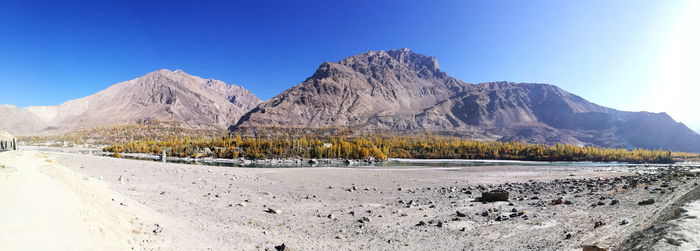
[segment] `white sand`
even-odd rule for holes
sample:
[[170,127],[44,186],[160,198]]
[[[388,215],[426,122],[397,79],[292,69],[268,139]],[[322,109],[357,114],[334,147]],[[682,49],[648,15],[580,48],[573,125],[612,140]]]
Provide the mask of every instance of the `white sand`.
[[56,164],[54,160],[39,152],[30,152],[15,151],[0,153],[0,176],[0,249],[5,250],[124,250],[139,249],[145,241],[144,234],[156,226],[148,224],[158,220],[167,222],[153,211],[108,189],[99,179],[87,178],[63,166]]

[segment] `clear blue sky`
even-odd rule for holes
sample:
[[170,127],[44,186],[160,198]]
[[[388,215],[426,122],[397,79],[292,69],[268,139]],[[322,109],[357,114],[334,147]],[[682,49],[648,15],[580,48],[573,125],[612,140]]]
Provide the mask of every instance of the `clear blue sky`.
[[52,105],[94,93],[115,83],[131,79],[158,69],[181,69],[191,74],[244,86],[263,99],[268,99],[310,76],[322,61],[334,61],[365,51],[408,47],[417,52],[437,57],[444,71],[466,82],[475,83],[487,81],[543,82],[554,84],[599,104],[625,110],[665,111],[694,128],[700,130],[700,102],[695,98],[699,90],[699,45],[700,19],[693,17],[700,13],[700,1],[589,0],[585,1],[380,1],[376,0],[334,1],[94,1],[3,1],[0,8],[0,102],[24,107],[31,105]]

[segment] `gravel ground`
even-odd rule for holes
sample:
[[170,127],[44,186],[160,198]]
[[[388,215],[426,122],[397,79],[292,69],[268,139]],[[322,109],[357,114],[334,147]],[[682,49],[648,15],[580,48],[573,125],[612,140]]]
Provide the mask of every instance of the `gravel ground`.
[[[180,239],[194,239],[196,249],[207,250],[363,250],[581,250],[586,244],[616,250],[631,236],[654,225],[657,219],[682,196],[697,187],[698,178],[684,168],[658,168],[651,166],[617,167],[515,166],[498,166],[451,168],[361,168],[237,168],[163,163],[72,154],[47,153],[59,163],[87,177],[103,180],[113,190],[167,217],[173,225],[159,224],[161,233],[145,232],[144,242],[160,243],[145,249],[192,250],[176,244]],[[482,192],[501,188],[509,192],[509,201],[481,202]]]

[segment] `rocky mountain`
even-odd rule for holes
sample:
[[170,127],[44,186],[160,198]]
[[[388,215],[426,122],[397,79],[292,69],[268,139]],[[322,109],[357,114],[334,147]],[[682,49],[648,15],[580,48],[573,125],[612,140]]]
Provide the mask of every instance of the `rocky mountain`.
[[387,52],[383,51],[369,52],[347,58],[336,63],[324,62],[313,75],[305,81],[255,108],[242,119],[240,126],[255,126],[272,125],[300,127],[350,126],[377,129],[421,129],[416,118],[416,113],[433,107],[468,86],[439,70],[439,66],[435,58],[413,53],[406,50],[393,50]]
[[0,127],[18,135],[53,134],[106,125],[138,123],[148,121],[175,121],[191,129],[281,127],[312,128],[345,127],[363,130],[401,132],[431,131],[486,140],[517,141],[548,144],[559,143],[613,147],[665,149],[700,152],[700,135],[664,113],[626,112],[600,106],[552,85],[544,84],[500,82],[469,84],[452,77],[443,72],[435,58],[415,53],[407,49],[384,51],[372,51],[349,57],[338,62],[324,62],[309,79],[262,103],[255,95],[241,87],[227,84],[217,80],[200,78],[181,71],[158,70],[136,79],[116,84],[91,96],[69,101],[57,106],[46,106],[22,108],[6,105],[0,106],[0,112],[5,118],[0,121]]
[[232,85],[216,80],[192,76],[182,71],[159,70],[136,79],[116,84],[91,96],[69,101],[57,106],[41,106],[22,109],[8,106],[0,107],[1,113],[12,112],[12,119],[4,120],[0,126],[18,135],[64,132],[91,127],[116,124],[125,124],[156,120],[181,122],[182,125],[192,128],[206,128],[215,127],[226,128],[237,121],[243,114],[259,104],[260,100],[249,91],[239,86]]
[[232,129],[267,126],[312,128],[338,126],[371,130],[414,131],[428,130],[432,131],[463,132],[470,135],[481,135],[486,139],[550,144],[559,142],[578,145],[591,145],[607,147],[655,148],[700,152],[700,135],[663,113],[625,112],[597,105],[552,85],[542,84],[499,82],[469,84],[449,76],[441,71],[435,58],[415,53],[407,49],[367,52],[338,61],[323,63],[310,78],[275,97],[262,103],[243,116]]

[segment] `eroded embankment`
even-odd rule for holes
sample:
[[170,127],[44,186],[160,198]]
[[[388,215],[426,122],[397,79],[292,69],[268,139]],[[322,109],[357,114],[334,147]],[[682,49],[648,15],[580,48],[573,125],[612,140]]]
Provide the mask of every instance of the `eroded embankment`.
[[675,249],[671,247],[678,247],[679,250],[682,245],[681,242],[668,236],[669,230],[675,226],[674,220],[679,219],[686,211],[683,207],[689,203],[695,201],[700,200],[700,186],[698,183],[694,183],[694,188],[679,198],[669,206],[664,209],[656,220],[654,224],[643,230],[636,232],[619,247],[620,250],[648,250],[657,249],[659,243],[665,241],[671,246],[665,249]]

